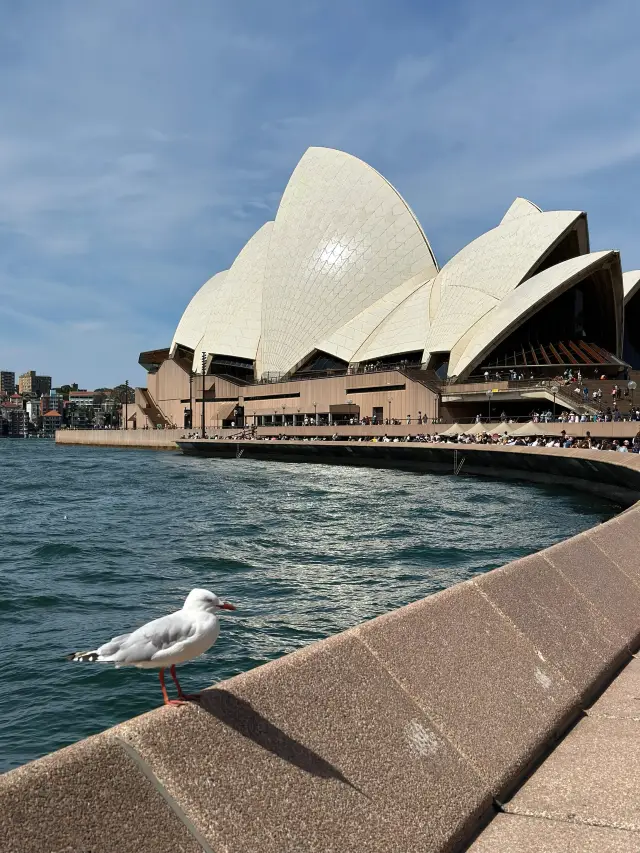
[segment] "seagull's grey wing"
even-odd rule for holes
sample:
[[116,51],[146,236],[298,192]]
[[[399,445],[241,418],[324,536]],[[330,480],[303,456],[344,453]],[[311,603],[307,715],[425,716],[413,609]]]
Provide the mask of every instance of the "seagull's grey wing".
[[134,664],[138,662],[150,661],[160,652],[165,651],[176,644],[186,642],[196,631],[197,627],[195,622],[182,611],[178,611],[150,622],[128,635],[123,635],[124,639],[119,645],[118,650],[113,653],[111,659],[117,664],[121,665]]
[[108,657],[116,653],[120,648],[122,644],[130,635],[129,633],[117,636],[101,646],[96,650],[100,657]]

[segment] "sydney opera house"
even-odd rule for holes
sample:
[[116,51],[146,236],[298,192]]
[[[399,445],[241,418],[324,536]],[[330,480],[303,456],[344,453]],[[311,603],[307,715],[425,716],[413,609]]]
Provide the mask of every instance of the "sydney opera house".
[[[308,148],[286,186],[274,220],[266,222],[251,238],[228,269],[217,272],[190,298],[169,347],[143,352],[139,361],[148,371],[148,388],[138,389],[133,418],[153,426],[199,426],[204,402],[206,427],[330,423],[340,417],[447,420],[475,415],[489,392],[500,396],[500,405],[518,413],[549,400],[554,381],[569,370],[584,377],[623,378],[640,365],[640,270],[623,272],[619,253],[614,250],[591,252],[586,213],[579,211],[543,211],[530,201],[517,197],[496,226],[475,239],[440,268],[421,224],[397,190],[374,169],[354,156],[333,149]],[[572,408],[572,398],[558,391],[560,404]]]

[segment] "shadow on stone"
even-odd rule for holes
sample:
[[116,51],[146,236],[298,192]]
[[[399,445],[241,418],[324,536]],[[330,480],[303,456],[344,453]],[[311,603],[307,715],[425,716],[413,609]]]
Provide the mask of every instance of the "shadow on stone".
[[216,689],[203,692],[199,706],[204,710],[232,729],[283,760],[316,777],[336,780],[347,785],[362,795],[366,796],[357,786],[352,783],[336,768],[319,755],[288,735],[260,714],[246,701],[223,689]]

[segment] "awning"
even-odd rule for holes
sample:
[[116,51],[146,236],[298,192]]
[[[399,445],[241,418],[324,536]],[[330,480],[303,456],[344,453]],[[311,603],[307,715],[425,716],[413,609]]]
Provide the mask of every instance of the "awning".
[[520,437],[541,436],[545,436],[549,434],[540,424],[531,421],[526,424],[515,429],[511,432],[511,436]]
[[472,435],[491,434],[497,431],[499,424],[495,422],[491,424],[486,424],[481,422],[477,422],[471,427],[465,430],[465,435]]
[[455,423],[444,430],[439,432],[439,435],[444,436],[452,436],[462,434],[464,433],[466,427],[461,425],[457,423]]
[[147,351],[140,353],[139,358],[139,364],[150,373],[155,373],[163,362],[169,358],[170,352],[169,348],[164,348],[155,350]]
[[491,434],[504,434],[505,432],[510,433],[513,429],[517,428],[517,425],[511,424],[505,421],[501,422],[491,429]]

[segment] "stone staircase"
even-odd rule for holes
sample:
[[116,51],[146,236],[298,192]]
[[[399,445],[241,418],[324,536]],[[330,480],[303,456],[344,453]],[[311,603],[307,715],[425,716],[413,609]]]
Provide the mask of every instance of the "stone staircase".
[[[632,393],[625,397],[624,392],[628,390],[628,380],[611,380],[587,379],[582,382],[582,387],[588,387],[590,402],[597,412],[605,411],[609,408],[613,409],[613,401],[612,390],[616,384],[622,393],[616,399],[618,409],[623,416],[627,415],[633,406],[640,406],[640,371],[632,371],[630,375],[638,384],[638,388]],[[602,390],[602,398],[598,401],[593,400],[593,391]]]
[[171,421],[163,412],[147,388],[136,388],[136,403],[155,429],[159,426],[166,427],[171,426]]
[[434,370],[425,370],[414,368],[399,368],[398,372],[410,379],[424,386],[434,393],[439,395],[442,392],[443,382]]
[[[575,392],[575,386],[560,386],[559,390],[556,395],[556,404],[564,405],[580,415],[583,414],[592,415],[597,414],[601,411],[599,406],[589,397],[586,401],[582,395]],[[584,387],[584,384],[579,387]]]

